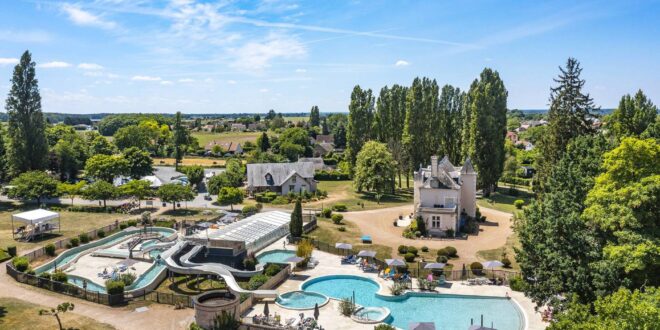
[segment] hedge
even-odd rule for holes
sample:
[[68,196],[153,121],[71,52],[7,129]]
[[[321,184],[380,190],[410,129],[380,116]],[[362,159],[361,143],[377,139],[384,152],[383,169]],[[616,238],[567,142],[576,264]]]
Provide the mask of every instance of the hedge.
[[21,272],[25,272],[28,269],[29,265],[29,261],[27,257],[14,257],[12,261],[12,263],[17,270]]
[[347,206],[344,204],[336,204],[332,206],[332,210],[338,212],[346,212],[347,210]]
[[315,173],[314,178],[315,180],[332,181],[339,181],[350,180],[350,176],[349,174],[337,171],[326,171],[322,170]]
[[109,280],[105,282],[106,290],[108,294],[123,294],[125,285],[123,281],[119,280]]

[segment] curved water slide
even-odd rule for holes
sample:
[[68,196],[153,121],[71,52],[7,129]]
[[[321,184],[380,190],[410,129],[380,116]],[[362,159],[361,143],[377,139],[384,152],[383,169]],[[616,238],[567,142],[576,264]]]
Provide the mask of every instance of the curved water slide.
[[231,272],[225,268],[222,264],[214,263],[197,264],[189,261],[191,257],[198,253],[202,246],[195,246],[188,252],[179,258],[179,264],[174,260],[173,256],[186,247],[190,243],[186,241],[180,241],[172,247],[161,254],[161,259],[164,260],[167,266],[171,271],[182,274],[209,274],[216,275],[222,278],[230,289],[238,293],[247,293],[251,294],[256,298],[276,298],[278,293],[274,290],[256,290],[252,291],[243,289],[239,286]]

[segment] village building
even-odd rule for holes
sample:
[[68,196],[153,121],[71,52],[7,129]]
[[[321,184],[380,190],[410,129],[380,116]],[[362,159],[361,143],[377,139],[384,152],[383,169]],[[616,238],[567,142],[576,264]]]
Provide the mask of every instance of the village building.
[[285,195],[290,192],[299,193],[307,191],[312,192],[316,191],[317,182],[314,180],[315,164],[311,162],[297,162],[295,163],[273,163],[247,164],[247,190],[250,195],[254,195],[254,193],[265,191],[271,191]]
[[241,123],[232,123],[231,126],[231,131],[239,131],[241,132],[246,130],[246,125]]
[[221,150],[222,155],[239,155],[243,154],[243,149],[240,143],[228,142],[219,142],[215,140],[208,142],[205,148],[207,155],[212,154],[215,146],[219,146]]

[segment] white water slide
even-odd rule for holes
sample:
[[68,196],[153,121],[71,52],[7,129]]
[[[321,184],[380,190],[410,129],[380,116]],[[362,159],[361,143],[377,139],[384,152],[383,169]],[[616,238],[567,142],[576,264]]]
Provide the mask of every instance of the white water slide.
[[241,288],[236,281],[234,277],[222,264],[216,263],[208,263],[200,264],[191,262],[189,259],[197,253],[203,247],[200,245],[196,246],[190,251],[179,258],[180,265],[172,257],[187,246],[190,243],[186,241],[181,241],[161,254],[161,259],[164,260],[167,266],[171,271],[182,274],[211,274],[216,275],[222,278],[230,289],[238,293],[248,293],[254,295],[255,298],[276,298],[278,293],[274,290],[256,290],[252,291]]

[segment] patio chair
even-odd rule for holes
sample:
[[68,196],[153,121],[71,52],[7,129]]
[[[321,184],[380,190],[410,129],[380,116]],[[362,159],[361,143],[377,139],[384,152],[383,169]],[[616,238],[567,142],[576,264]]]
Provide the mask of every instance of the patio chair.
[[357,264],[357,265],[359,268],[362,264],[362,260],[364,259],[360,258],[358,258],[352,263]]
[[438,280],[438,285],[444,285],[446,283],[446,279],[444,275],[440,275],[439,279]]
[[388,268],[390,267],[386,268],[381,276],[381,277],[385,279],[389,277],[390,268]]

